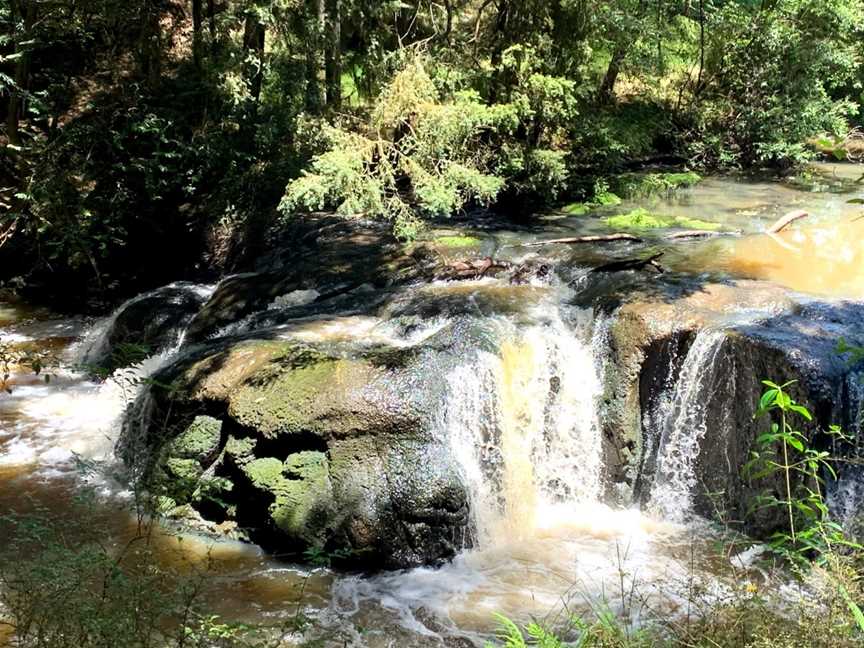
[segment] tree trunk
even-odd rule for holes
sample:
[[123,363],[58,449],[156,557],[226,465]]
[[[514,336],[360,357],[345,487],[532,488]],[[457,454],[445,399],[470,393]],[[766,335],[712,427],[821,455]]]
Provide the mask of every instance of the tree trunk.
[[217,33],[216,33],[215,0],[208,0],[207,4],[208,8],[208,15],[209,29],[211,41],[211,45],[215,46]]
[[342,94],[341,87],[342,66],[341,59],[341,0],[330,0],[329,33],[328,45],[326,53],[325,71],[327,90],[327,104],[330,109],[338,111],[341,107]]
[[325,0],[310,0],[310,16],[306,52],[306,107],[310,112],[319,113],[324,104],[323,89],[321,83],[321,47],[325,25],[326,11]]
[[146,0],[142,8],[143,14],[141,24],[139,51],[141,74],[146,80],[151,89],[156,88],[161,80],[162,65],[161,56],[161,35],[160,14],[158,0]]
[[251,12],[247,14],[244,31],[244,48],[247,53],[247,62],[246,76],[253,101],[257,104],[259,100],[262,87],[264,68],[264,55],[266,31],[264,26],[255,13]]
[[627,47],[623,44],[618,44],[614,50],[607,70],[598,92],[598,102],[603,105],[611,103],[614,93],[614,87],[621,70],[621,66],[627,54]]
[[203,25],[203,13],[202,0],[192,0],[193,39],[193,57],[195,66],[199,73],[202,71],[202,65],[203,51],[202,53],[203,41],[202,27]]
[[12,19],[13,29],[18,19],[23,18],[23,32],[15,37],[15,53],[20,55],[16,62],[14,76],[14,86],[11,90],[8,105],[6,127],[8,142],[14,146],[21,146],[21,141],[19,128],[21,116],[24,111],[26,93],[29,85],[30,67],[30,57],[29,45],[20,45],[30,39],[30,35],[36,20],[36,4],[34,0],[21,0],[17,2],[13,0],[10,13]]

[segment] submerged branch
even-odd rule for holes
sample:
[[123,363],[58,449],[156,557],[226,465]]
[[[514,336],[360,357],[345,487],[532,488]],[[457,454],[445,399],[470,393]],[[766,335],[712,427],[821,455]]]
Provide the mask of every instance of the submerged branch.
[[770,228],[765,231],[769,234],[774,234],[778,233],[787,227],[793,222],[806,217],[809,216],[808,212],[801,210],[796,210],[786,214],[775,222]]
[[595,235],[552,239],[527,243],[519,243],[514,246],[533,247],[554,244],[573,244],[620,241],[642,242],[642,239],[631,234],[623,233],[617,233],[608,235]]
[[664,253],[660,252],[647,258],[641,259],[637,258],[625,259],[608,263],[594,268],[590,271],[591,273],[606,272],[614,272],[632,270],[639,270],[651,267],[659,273],[665,272],[664,268],[656,261],[662,257]]

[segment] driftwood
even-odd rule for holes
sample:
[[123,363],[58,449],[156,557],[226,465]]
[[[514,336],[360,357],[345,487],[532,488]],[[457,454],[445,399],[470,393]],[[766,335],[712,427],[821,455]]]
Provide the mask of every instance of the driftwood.
[[445,280],[464,279],[478,279],[502,271],[509,270],[513,267],[511,263],[504,261],[494,259],[490,257],[486,257],[481,259],[453,262],[444,267],[441,272],[437,274],[436,278]]
[[802,218],[809,216],[808,212],[801,210],[796,210],[786,214],[775,222],[770,228],[766,230],[766,233],[773,234],[778,233],[787,227],[793,222]]
[[553,239],[527,243],[516,244],[516,246],[527,247],[532,247],[553,244],[575,244],[622,241],[639,242],[643,240],[631,234],[623,233],[616,233],[607,235],[594,235]]
[[608,263],[594,268],[590,271],[591,273],[608,272],[614,272],[632,270],[641,270],[650,267],[659,273],[662,273],[666,270],[656,261],[665,254],[661,252],[644,259],[634,258],[621,260]]
[[733,231],[719,231],[697,230],[688,230],[670,234],[663,238],[670,240],[676,240],[700,238],[709,238],[727,235],[740,235],[741,232],[737,230]]

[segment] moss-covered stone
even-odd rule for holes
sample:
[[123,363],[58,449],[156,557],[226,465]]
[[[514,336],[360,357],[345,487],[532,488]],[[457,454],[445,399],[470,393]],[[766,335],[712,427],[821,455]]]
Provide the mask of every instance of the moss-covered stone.
[[481,240],[475,237],[469,236],[442,236],[434,239],[434,243],[437,245],[450,248],[466,248],[480,246]]
[[590,212],[595,206],[594,204],[586,202],[575,202],[565,205],[562,209],[563,212],[570,215],[584,215]]
[[271,491],[275,490],[283,480],[283,461],[272,457],[265,457],[252,460],[243,467],[243,472],[250,480],[253,486],[262,490]]
[[183,433],[171,442],[168,449],[169,454],[174,457],[186,459],[194,459],[198,461],[204,461],[208,458],[213,458],[218,452],[221,439],[222,421],[208,416],[197,416]]
[[290,454],[285,461],[272,457],[257,458],[243,467],[243,471],[253,487],[273,498],[268,510],[273,523],[291,537],[303,539],[312,546],[323,546],[327,529],[331,521],[332,492],[329,475],[327,458],[324,453],[315,451],[305,451]]
[[603,191],[595,194],[591,201],[583,202],[576,202],[565,205],[562,209],[563,212],[570,215],[584,215],[600,207],[615,206],[621,204],[622,200],[617,194],[607,191]]
[[256,440],[248,437],[238,438],[230,436],[226,443],[224,451],[225,457],[230,459],[235,465],[242,466],[254,459],[254,452],[257,442]]
[[159,378],[179,384],[177,391],[155,397],[164,400],[162,412],[200,411],[201,406],[221,411],[223,448],[200,475],[194,491],[174,500],[180,504],[190,502],[206,520],[234,520],[255,539],[278,551],[297,552],[325,546],[364,556],[364,562],[397,567],[430,563],[450,556],[465,542],[468,519],[465,495],[450,455],[443,452],[430,453],[427,448],[440,446],[428,383],[442,372],[435,358],[456,339],[449,334],[433,344],[407,349],[368,346],[343,355],[342,349],[281,340],[214,341],[208,352],[183,358]]
[[718,231],[723,228],[720,224],[682,216],[678,217],[654,213],[644,208],[638,208],[629,212],[607,218],[605,222],[610,228],[628,230],[639,230],[672,228],[676,227],[680,228],[710,231]]
[[626,213],[610,217],[606,219],[606,224],[615,229],[653,229],[671,227],[674,223],[674,219],[670,217],[652,213],[643,208],[639,208]]
[[194,484],[200,478],[204,471],[199,462],[193,459],[187,459],[172,457],[165,461],[165,467],[168,474],[172,479]]

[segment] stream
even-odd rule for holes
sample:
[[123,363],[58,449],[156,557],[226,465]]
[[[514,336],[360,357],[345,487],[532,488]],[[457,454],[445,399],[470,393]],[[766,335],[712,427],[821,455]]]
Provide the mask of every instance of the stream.
[[[707,443],[734,430],[735,420],[702,396],[743,386],[742,372],[712,370],[738,361],[726,334],[734,327],[772,341],[788,334],[764,323],[782,315],[804,331],[812,313],[864,304],[864,207],[849,200],[864,197],[860,166],[820,165],[807,184],[717,177],[671,195],[600,208],[587,215],[546,214],[529,226],[509,228],[485,222],[437,228],[438,235],[471,235],[479,240],[477,253],[521,264],[539,259],[555,268],[553,279],[514,285],[502,279],[413,283],[387,290],[386,298],[371,286],[320,312],[308,311],[318,293],[296,289],[208,335],[212,338],[239,339],[266,330],[269,339],[301,341],[343,355],[373,349],[411,350],[434,344],[450,326],[459,342],[415,378],[427,385],[433,431],[454,459],[470,505],[471,537],[453,559],[441,564],[368,574],[307,566],[277,557],[253,544],[195,533],[168,522],[152,538],[160,561],[168,567],[208,569],[204,597],[215,614],[247,623],[277,623],[301,610],[315,621],[306,639],[319,636],[327,646],[409,647],[481,645],[496,631],[496,613],[521,621],[540,619],[555,627],[569,616],[611,609],[637,624],[687,612],[697,589],[702,603],[721,603],[749,584],[779,602],[799,594],[794,582],[769,566],[763,548],[704,516],[700,490]],[[184,324],[176,327],[164,349],[100,382],[80,367],[103,354],[112,321],[73,317],[19,302],[0,302],[0,341],[53,352],[62,361],[47,380],[23,371],[12,376],[11,393],[0,396],[0,515],[44,509],[63,521],[81,488],[92,487],[106,542],[121,546],[136,530],[136,521],[114,450],[127,407],[143,407],[142,380],[195,350]],[[520,247],[521,243],[606,232],[603,217],[642,206],[665,214],[712,221],[737,234],[663,244],[646,231],[647,250],[663,245],[662,265],[681,300],[658,299],[645,321],[675,319],[697,332],[653,348],[665,354],[650,394],[643,374],[640,415],[613,414],[609,377],[621,363],[620,299],[606,300],[615,291],[630,291],[615,277],[599,282],[588,272],[610,254],[599,246]],[[614,471],[608,428],[617,420],[636,421],[639,458]],[[861,435],[864,391],[851,373],[835,414],[851,434]],[[861,514],[864,480],[852,475],[834,485],[832,506],[846,519]],[[811,215],[771,240],[760,231],[793,208]],[[828,330],[855,340],[862,326],[830,315],[818,320]],[[218,287],[177,284],[177,289],[208,301]],[[98,472],[83,474],[76,459],[99,464]],[[466,252],[446,249],[441,254],[457,259]]]

